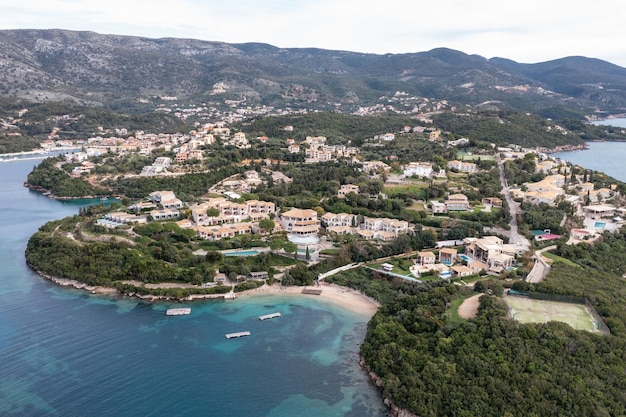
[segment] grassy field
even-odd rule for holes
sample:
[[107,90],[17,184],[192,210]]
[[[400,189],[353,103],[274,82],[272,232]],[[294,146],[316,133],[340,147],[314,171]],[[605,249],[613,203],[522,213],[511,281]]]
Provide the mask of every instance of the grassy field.
[[493,155],[469,155],[465,152],[460,150],[457,154],[457,158],[460,160],[465,161],[473,161],[481,159],[479,160],[485,161],[489,160],[491,161],[496,159]]
[[417,182],[410,184],[386,185],[382,191],[390,197],[399,194],[405,194],[412,193],[420,195],[424,194],[424,189],[428,188],[428,184],[421,182]]
[[591,314],[584,305],[578,304],[531,299],[526,297],[509,296],[504,299],[511,310],[511,317],[523,323],[545,323],[549,321],[559,321],[567,324],[577,330],[583,330],[593,332],[598,332],[593,318]]

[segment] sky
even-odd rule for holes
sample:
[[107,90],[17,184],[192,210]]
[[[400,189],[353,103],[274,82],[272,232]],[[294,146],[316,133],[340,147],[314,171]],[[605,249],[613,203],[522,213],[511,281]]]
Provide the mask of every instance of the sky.
[[602,59],[626,68],[626,48],[622,45],[626,37],[626,25],[623,20],[626,4],[623,0],[508,0],[431,0],[250,0],[0,0],[0,29],[53,29],[86,30],[106,34],[128,35],[155,38],[174,37],[233,43],[260,42],[283,48],[306,47],[380,54],[421,52],[444,47],[489,58],[496,57],[508,58],[521,63],[536,63],[569,56],[583,56]]

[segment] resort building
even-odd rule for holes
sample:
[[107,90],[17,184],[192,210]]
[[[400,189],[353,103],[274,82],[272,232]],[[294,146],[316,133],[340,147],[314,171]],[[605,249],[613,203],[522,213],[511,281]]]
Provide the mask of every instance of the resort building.
[[376,232],[377,239],[379,237],[384,238],[389,235],[380,232],[390,232],[394,238],[401,234],[406,234],[409,230],[409,223],[405,221],[387,218],[374,218],[366,217],[361,225],[361,229],[369,231]]
[[166,208],[159,210],[153,210],[149,213],[153,220],[157,221],[178,219],[180,216],[180,212],[176,209],[171,209]]
[[173,191],[156,191],[149,194],[149,200],[159,205],[165,209],[178,209],[184,206],[181,200],[176,197]]
[[349,227],[356,226],[356,216],[352,214],[344,213],[325,213],[321,218],[322,224],[326,227]]
[[502,239],[495,236],[488,236],[481,238],[467,238],[463,240],[467,243],[466,250],[466,254],[470,256],[473,261],[478,261],[487,265],[489,271],[500,272],[505,269],[512,267],[515,257],[516,249],[511,245],[504,245]]
[[[275,212],[275,203],[256,200],[250,200],[243,203],[237,203],[224,198],[211,198],[206,201],[191,208],[191,213],[193,220],[196,225],[209,225],[229,223],[238,223],[246,220],[257,221],[268,218]],[[216,216],[209,216],[208,211],[215,208],[219,214]]]
[[320,221],[315,210],[307,209],[298,209],[294,208],[281,214],[280,218],[280,222],[283,228],[289,233],[287,237],[290,242],[295,243],[301,247],[316,246],[319,242],[318,234],[320,227]]
[[197,226],[193,228],[196,232],[197,236],[203,239],[215,241],[226,238],[231,238],[240,235],[252,233],[252,223],[236,223],[238,224],[233,224],[214,226]]
[[141,224],[147,224],[147,216],[141,216],[124,212],[113,212],[111,213],[107,213],[104,218],[107,222],[102,222],[103,225],[108,225],[108,221],[114,223],[121,225],[122,224],[130,224],[134,223]]

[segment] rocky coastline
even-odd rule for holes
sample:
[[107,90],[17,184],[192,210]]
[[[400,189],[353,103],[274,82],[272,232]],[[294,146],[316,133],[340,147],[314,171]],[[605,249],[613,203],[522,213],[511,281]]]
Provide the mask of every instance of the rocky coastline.
[[[393,417],[420,417],[407,410],[399,407],[389,398],[383,395],[383,400],[384,404],[388,407],[390,415]],[[364,358],[360,355],[359,363],[360,365],[368,375],[370,379],[379,390],[382,394],[382,389],[383,383],[382,379],[374,372],[371,369],[365,362]]]

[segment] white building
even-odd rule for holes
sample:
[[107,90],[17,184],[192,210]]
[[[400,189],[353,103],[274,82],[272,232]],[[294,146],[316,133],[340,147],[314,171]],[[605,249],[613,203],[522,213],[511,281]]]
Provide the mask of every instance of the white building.
[[433,172],[432,164],[430,163],[416,162],[412,162],[404,167],[403,172],[405,177],[410,177],[414,176],[423,177],[430,177]]

